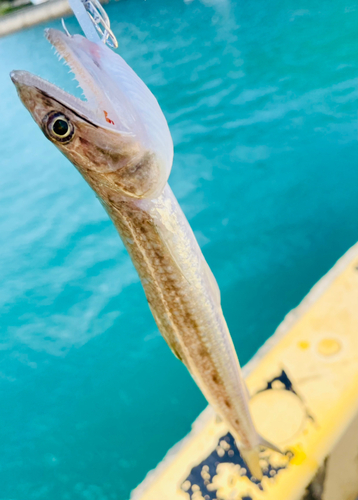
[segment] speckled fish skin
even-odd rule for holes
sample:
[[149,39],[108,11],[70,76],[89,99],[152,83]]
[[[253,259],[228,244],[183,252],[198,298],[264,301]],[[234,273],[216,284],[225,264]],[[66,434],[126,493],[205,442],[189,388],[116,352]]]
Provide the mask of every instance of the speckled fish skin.
[[249,414],[246,392],[235,350],[220,306],[219,295],[215,280],[202,254],[189,225],[168,184],[161,195],[156,200],[127,201],[113,200],[107,204],[107,211],[115,224],[123,240],[141,279],[151,311],[163,336],[175,354],[185,364],[208,401],[224,419],[245,448],[250,448],[258,444],[258,437]]
[[[225,422],[239,444],[245,459],[254,475],[260,479],[262,475],[258,460],[259,444],[275,448],[260,437],[255,428],[249,411],[247,390],[242,376],[237,356],[220,306],[220,293],[215,279],[201,252],[191,228],[167,182],[172,162],[172,143],[166,121],[154,97],[140,79],[119,56],[103,45],[98,45],[79,36],[69,37],[55,30],[48,30],[47,37],[72,68],[86,95],[88,102],[81,101],[36,76],[21,71],[13,72],[11,76],[22,101],[44,133],[77,168],[98,196],[115,225],[139,274],[150,308],[160,331],[174,353],[186,366],[208,401]],[[54,131],[51,116],[62,116],[71,126],[71,134],[61,141]]]

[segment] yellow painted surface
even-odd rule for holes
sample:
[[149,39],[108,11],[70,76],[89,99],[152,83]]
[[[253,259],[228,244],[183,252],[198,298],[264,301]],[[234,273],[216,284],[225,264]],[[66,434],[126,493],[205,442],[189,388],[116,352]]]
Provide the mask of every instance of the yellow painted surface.
[[[234,452],[223,438],[228,432],[223,422],[218,422],[212,410],[207,408],[194,424],[193,431],[165,459],[132,494],[133,500],[190,500],[206,500],[204,494],[211,491],[216,493],[216,498],[226,500],[238,500],[245,496],[257,500],[298,500],[322,463],[338,442],[358,412],[358,245],[355,245],[314,288],[299,307],[288,316],[278,330],[248,366],[251,370],[246,379],[251,396],[251,408],[257,428],[264,437],[279,446],[287,454],[283,456],[274,452],[262,450],[261,464],[270,474],[264,477],[261,484],[262,490],[245,474],[246,470],[238,464],[229,461]],[[201,475],[208,491],[202,491],[199,485],[192,485],[187,479],[193,467],[200,465],[212,452],[220,460],[213,475],[209,473],[209,467],[202,465]],[[283,370],[292,384],[293,390],[288,390],[279,378]]]

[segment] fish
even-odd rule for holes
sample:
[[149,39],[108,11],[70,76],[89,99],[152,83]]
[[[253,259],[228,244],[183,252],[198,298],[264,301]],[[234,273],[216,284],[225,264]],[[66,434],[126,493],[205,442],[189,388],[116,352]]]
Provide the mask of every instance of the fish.
[[168,183],[173,161],[173,142],[166,119],[154,95],[120,55],[101,42],[96,42],[80,35],[72,35],[53,29],[46,29],[45,36],[74,74],[87,100],[82,100],[33,74],[19,70],[10,74],[22,102],[44,134],[78,170],[96,194],[118,231],[138,273],[150,308],[159,330],[176,357],[184,364],[207,400],[228,427],[252,475],[261,480],[263,475],[259,462],[259,450],[264,447],[280,452],[278,448],[263,438],[256,430],[249,408],[249,397],[236,352],[221,307],[220,291],[215,278],[203,255],[192,230]]

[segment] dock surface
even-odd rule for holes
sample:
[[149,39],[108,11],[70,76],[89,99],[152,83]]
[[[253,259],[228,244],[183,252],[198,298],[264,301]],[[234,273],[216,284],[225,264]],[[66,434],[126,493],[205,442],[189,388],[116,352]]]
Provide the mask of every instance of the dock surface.
[[[283,455],[262,448],[261,459],[264,477],[261,483],[251,477],[224,423],[220,422],[209,406],[194,423],[191,433],[173,448],[162,461],[132,493],[131,500],[291,500],[321,498],[325,500],[347,500],[356,498],[358,491],[358,370],[358,244],[355,244],[315,286],[299,306],[292,311],[244,370],[251,398],[250,405],[258,431],[267,439],[283,449]],[[310,496],[309,484],[321,490]]]
[[57,18],[72,13],[71,9],[67,0],[52,0],[38,5],[32,5],[4,15],[0,17],[0,37],[21,30],[48,20]]

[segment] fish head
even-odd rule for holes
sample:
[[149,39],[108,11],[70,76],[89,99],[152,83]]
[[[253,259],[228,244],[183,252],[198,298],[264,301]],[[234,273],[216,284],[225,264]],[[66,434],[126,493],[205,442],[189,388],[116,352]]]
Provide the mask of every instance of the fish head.
[[76,167],[99,195],[106,197],[106,191],[133,198],[155,198],[161,193],[168,179],[171,169],[173,157],[173,144],[167,123],[158,102],[143,82],[121,57],[102,43],[93,42],[79,35],[70,36],[57,30],[50,29],[45,31],[47,38],[55,48],[60,57],[64,59],[74,74],[86,97],[86,101],[77,98],[39,77],[24,71],[12,71],[11,76],[21,100],[45,135]]

